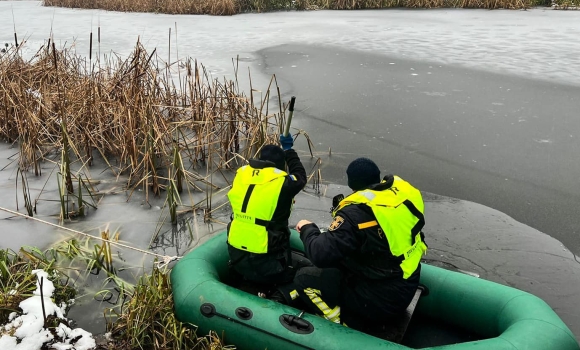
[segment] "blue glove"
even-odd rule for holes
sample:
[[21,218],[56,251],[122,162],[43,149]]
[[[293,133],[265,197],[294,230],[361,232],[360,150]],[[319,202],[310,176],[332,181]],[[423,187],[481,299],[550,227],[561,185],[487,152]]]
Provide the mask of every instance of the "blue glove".
[[284,151],[291,149],[293,146],[293,137],[290,135],[287,136],[287,137],[282,134],[280,136],[280,143]]

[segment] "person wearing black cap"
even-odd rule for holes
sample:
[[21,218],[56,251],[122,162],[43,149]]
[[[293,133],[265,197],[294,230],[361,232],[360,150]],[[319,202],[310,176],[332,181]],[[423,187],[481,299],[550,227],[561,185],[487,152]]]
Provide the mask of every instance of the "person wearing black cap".
[[[227,240],[230,259],[230,266],[248,281],[271,287],[292,281],[297,267],[311,264],[305,259],[292,255],[289,242],[290,232],[288,225],[288,220],[291,213],[295,197],[307,183],[306,172],[293,146],[293,137],[280,135],[281,147],[274,145],[266,145],[261,149],[258,159],[249,159],[249,164],[238,169],[228,196],[232,209],[232,220],[227,227],[228,236]],[[288,164],[288,172],[284,171]]]
[[424,224],[424,205],[420,191],[398,176],[387,175],[381,180],[379,167],[369,158],[357,158],[347,168],[348,185],[354,192],[345,198],[341,196],[334,197],[332,210],[333,220],[327,232],[322,233],[316,224],[306,220],[299,221],[296,227],[304,244],[306,256],[316,267],[305,268],[298,272],[294,281],[301,298],[309,307],[310,312],[317,313],[334,322],[341,323],[361,331],[372,331],[387,323],[406,309],[418,288],[420,275],[420,260],[427,250],[422,231]]

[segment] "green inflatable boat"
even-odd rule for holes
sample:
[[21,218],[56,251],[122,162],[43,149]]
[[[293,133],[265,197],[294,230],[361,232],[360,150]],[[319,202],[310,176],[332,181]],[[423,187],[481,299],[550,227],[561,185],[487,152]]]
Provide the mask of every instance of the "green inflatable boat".
[[[211,329],[224,336],[227,343],[236,345],[237,349],[269,349],[273,350],[300,349],[412,349],[406,346],[368,335],[287,306],[245,292],[224,283],[228,278],[228,257],[225,232],[211,239],[185,256],[172,268],[171,279],[176,316],[180,321],[197,326],[201,334],[207,334]],[[452,344],[421,347],[425,349],[470,350],[579,350],[579,345],[571,331],[544,301],[528,293],[492,282],[429,265],[423,263],[421,281],[429,290],[428,294],[421,297],[415,309],[414,316],[452,325],[478,335],[476,339]],[[293,249],[304,250],[297,233],[293,232],[291,239]]]

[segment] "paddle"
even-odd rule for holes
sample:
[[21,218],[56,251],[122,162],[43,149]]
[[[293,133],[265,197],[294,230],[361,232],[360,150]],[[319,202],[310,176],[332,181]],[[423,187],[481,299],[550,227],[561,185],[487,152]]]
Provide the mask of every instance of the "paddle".
[[289,108],[289,112],[290,112],[288,117],[283,135],[286,137],[289,136],[289,131],[292,119],[294,108],[296,97],[292,95]]

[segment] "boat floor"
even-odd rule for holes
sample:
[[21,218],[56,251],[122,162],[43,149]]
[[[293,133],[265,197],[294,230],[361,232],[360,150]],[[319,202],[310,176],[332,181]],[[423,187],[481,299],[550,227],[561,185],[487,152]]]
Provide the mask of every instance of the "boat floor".
[[446,323],[439,319],[435,320],[420,314],[416,313],[413,317],[406,332],[401,344],[411,348],[419,349],[419,348],[439,346],[474,341],[484,339],[479,335],[475,334]]

